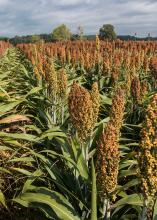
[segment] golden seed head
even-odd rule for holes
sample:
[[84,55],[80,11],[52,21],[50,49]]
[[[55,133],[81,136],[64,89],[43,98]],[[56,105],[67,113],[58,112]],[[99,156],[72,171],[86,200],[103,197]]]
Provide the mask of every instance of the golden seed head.
[[93,107],[93,122],[94,124],[93,127],[97,121],[98,117],[99,110],[100,106],[100,96],[97,82],[94,82],[92,86],[91,96]]
[[38,68],[35,66],[33,67],[34,73],[35,75],[38,80],[41,78]]
[[146,198],[150,197],[154,197],[157,192],[157,171],[156,173],[157,167],[157,94],[155,94],[147,108],[145,119],[143,123],[143,126],[141,132],[141,139],[139,153],[138,158],[140,174],[142,185],[143,193]]
[[117,185],[117,180],[119,163],[119,159],[118,142],[118,135],[117,130],[111,122],[109,122],[106,127],[99,141],[97,148],[97,164],[96,168],[97,172],[97,180],[100,191],[101,197],[110,197]]
[[54,67],[54,64],[52,59],[49,59],[47,65],[46,74],[46,78],[49,88],[50,92],[50,96],[51,95],[55,96],[57,92],[57,87],[58,89],[57,84],[57,75],[56,71]]
[[84,142],[91,133],[93,128],[93,104],[92,102],[90,93],[84,88],[80,86],[75,82],[74,82],[71,88],[71,90],[68,99],[69,111],[72,122],[78,133],[79,138]]
[[133,80],[132,78],[131,87],[131,93],[133,98],[136,103],[140,103],[141,99],[141,84],[140,80],[138,76],[134,76]]
[[98,35],[96,35],[96,50],[99,51],[100,49],[100,40]]
[[57,76],[58,86],[57,84],[58,89],[57,87],[57,94],[60,95],[58,96],[62,98],[66,97],[67,87],[68,82],[67,81],[67,75],[64,69],[62,67],[62,69],[58,71]]
[[110,113],[110,121],[112,121],[112,123],[115,127],[119,131],[122,125],[124,112],[125,105],[124,92],[122,88],[118,87],[115,91],[115,93],[112,99],[112,107]]
[[99,141],[97,148],[97,169],[98,177],[97,179],[100,190],[101,196],[109,198],[110,197],[111,197],[117,185],[118,170],[120,157],[119,159],[118,140],[119,142],[120,129],[122,125],[123,116],[124,112],[124,107],[125,103],[124,98],[124,94],[123,90],[119,87],[115,90],[115,94],[113,98],[111,112],[110,116],[110,120],[107,125]]
[[150,61],[150,63],[149,67],[152,74],[155,80],[156,78],[157,80],[157,57],[152,57]]

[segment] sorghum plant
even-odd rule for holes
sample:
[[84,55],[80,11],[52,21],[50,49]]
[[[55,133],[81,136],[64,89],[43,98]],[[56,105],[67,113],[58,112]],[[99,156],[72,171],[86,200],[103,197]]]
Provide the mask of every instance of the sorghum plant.
[[98,186],[100,189],[99,193],[102,200],[103,198],[104,200],[104,216],[109,217],[110,213],[109,207],[110,201],[110,199],[114,198],[114,192],[116,188],[117,184],[118,173],[120,157],[119,154],[119,149],[118,151],[119,146],[118,142],[119,142],[120,129],[122,125],[123,120],[124,108],[124,94],[122,89],[118,87],[113,98],[111,111],[110,116],[110,121],[108,122],[100,139],[97,146],[97,178]]
[[141,140],[138,158],[139,164],[141,182],[142,186],[142,190],[144,197],[144,202],[143,217],[150,213],[149,210],[152,212],[154,200],[156,199],[157,191],[157,94],[155,94],[152,98],[152,99],[147,109],[145,119],[143,123],[141,134]]

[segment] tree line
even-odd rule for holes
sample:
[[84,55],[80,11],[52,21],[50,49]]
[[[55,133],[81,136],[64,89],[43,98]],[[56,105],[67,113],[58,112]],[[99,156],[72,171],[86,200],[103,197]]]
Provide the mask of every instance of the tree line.
[[[74,35],[69,28],[64,24],[61,24],[52,31],[52,33],[48,34],[33,35],[21,36],[16,36],[12,38],[0,37],[0,40],[8,41],[14,45],[22,43],[36,43],[41,41],[48,42],[64,41],[69,40],[85,40],[83,39],[91,40],[95,39],[96,35],[85,35],[84,33],[84,29],[82,26],[78,26],[76,35],[75,33]],[[135,36],[126,35],[118,36],[117,35],[115,29],[115,27],[111,24],[105,24],[99,29],[99,33],[98,35],[101,40],[106,40],[106,39],[111,41],[116,39],[117,38],[123,40],[157,40],[157,38],[152,38],[149,33],[148,36],[144,38],[140,38],[135,35]]]

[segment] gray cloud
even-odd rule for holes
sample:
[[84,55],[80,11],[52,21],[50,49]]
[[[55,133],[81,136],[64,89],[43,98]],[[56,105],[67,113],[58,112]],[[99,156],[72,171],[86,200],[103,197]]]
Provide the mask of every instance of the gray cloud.
[[156,26],[157,22],[157,0],[88,0],[13,0],[0,0],[0,35],[7,36],[22,35],[40,33],[49,33],[53,28],[62,23],[66,24],[71,28],[73,32],[76,32],[76,27],[79,25],[83,25],[86,33],[88,34],[97,33],[100,27],[105,23],[111,23],[116,26],[116,31],[120,34],[134,34],[135,32],[140,36],[146,36],[149,31],[152,36],[157,36],[157,30]]

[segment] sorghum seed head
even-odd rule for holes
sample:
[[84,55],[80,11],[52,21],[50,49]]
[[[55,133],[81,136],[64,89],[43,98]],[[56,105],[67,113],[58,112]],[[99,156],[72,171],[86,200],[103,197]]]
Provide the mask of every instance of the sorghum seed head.
[[119,159],[118,142],[118,135],[117,130],[114,125],[110,122],[109,122],[106,127],[101,137],[97,147],[97,168],[96,166],[97,174],[97,178],[98,186],[100,187],[100,191],[101,197],[105,197],[109,198],[115,189],[117,185],[117,180],[119,163]]
[[94,82],[92,86],[91,96],[93,108],[93,122],[94,124],[93,127],[97,121],[98,117],[99,110],[100,104],[100,96],[97,82]]
[[142,185],[143,193],[145,197],[146,198],[155,196],[157,192],[157,94],[155,94],[152,99],[147,109],[145,118],[141,132],[141,140],[140,145],[138,158],[140,174]]
[[89,135],[90,135],[93,128],[93,104],[92,102],[90,93],[84,88],[80,86],[75,82],[74,82],[71,88],[71,90],[68,99],[69,111],[72,122],[78,133],[79,138],[83,141],[85,141]]

